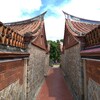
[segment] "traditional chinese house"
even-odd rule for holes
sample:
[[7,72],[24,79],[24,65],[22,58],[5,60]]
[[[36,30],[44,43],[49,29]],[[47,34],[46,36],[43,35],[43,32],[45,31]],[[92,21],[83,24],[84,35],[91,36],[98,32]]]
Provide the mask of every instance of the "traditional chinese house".
[[63,70],[66,76],[69,80],[69,82],[71,85],[74,96],[75,97],[79,99],[77,100],[83,100],[81,99],[90,100],[99,100],[100,98],[100,21],[97,21],[89,20],[77,17],[74,16],[64,12],[65,18],[65,24],[64,39],[62,52],[61,59],[61,67]]
[[44,20],[44,16],[46,12],[38,16],[27,20],[9,23],[0,23],[0,60],[0,100],[7,100],[9,97],[9,100],[33,100],[33,98],[35,94],[42,82],[44,78],[44,74],[47,72],[49,64],[49,50],[46,38]]

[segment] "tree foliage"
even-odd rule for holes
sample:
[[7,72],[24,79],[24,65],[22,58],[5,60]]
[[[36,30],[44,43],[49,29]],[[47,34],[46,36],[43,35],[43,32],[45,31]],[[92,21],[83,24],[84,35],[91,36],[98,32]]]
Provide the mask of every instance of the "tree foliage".
[[48,41],[50,44],[50,61],[54,62],[55,63],[60,61],[60,47],[59,49],[60,45],[60,41],[58,40],[56,41]]

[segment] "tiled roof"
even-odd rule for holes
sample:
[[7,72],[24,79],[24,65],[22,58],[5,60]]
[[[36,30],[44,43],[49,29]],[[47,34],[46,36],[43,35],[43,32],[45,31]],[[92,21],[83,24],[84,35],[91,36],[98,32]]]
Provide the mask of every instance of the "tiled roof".
[[100,25],[100,21],[97,21],[89,20],[77,17],[64,12],[64,13],[67,17],[66,18],[66,23],[69,27],[75,34],[73,35],[80,36],[84,35],[88,33]]
[[5,23],[5,25],[10,27],[11,29],[20,34],[24,36],[24,42],[27,44],[31,42],[33,45],[40,47],[40,48],[45,50],[46,48],[46,38],[45,33],[44,29],[45,31],[44,24],[44,16],[46,12],[42,13],[42,14],[38,16],[27,20],[15,22],[9,23]]
[[[25,45],[24,40],[24,36],[21,35],[17,33],[8,26],[5,26],[1,21],[0,24],[0,44],[2,44],[4,48],[5,45],[5,47],[8,46],[16,47],[25,49],[26,48]],[[14,49],[13,50],[14,52]]]
[[38,16],[38,17],[27,20],[17,22],[9,23],[5,23],[6,26],[8,26],[12,29],[19,33],[19,34],[23,35],[28,32],[36,33],[38,30],[39,26],[40,26],[42,21],[40,16]]
[[[64,21],[66,21],[65,24],[65,31],[64,42],[65,40],[64,44],[65,42],[64,46],[67,48],[72,46],[75,44],[75,40],[77,42],[78,40],[78,42],[80,41],[82,45],[82,49],[88,49],[100,47],[100,35],[99,37],[100,29],[100,21],[89,20],[73,16],[73,15],[68,14],[64,12],[66,20]],[[69,45],[68,43],[69,41]]]
[[80,35],[81,36],[86,34],[89,33],[89,32],[99,26],[97,25],[99,24],[92,24],[80,22],[74,21],[72,21],[68,19],[66,19],[66,21],[71,30],[75,32],[77,34],[75,35]]

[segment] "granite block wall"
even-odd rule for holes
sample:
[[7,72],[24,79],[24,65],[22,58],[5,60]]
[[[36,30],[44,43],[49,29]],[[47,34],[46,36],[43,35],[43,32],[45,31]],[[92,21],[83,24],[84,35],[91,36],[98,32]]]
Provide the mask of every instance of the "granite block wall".
[[28,79],[27,84],[28,82],[27,89],[27,99],[29,100],[33,100],[34,97],[36,92],[37,92],[37,91],[39,87],[43,81],[45,72],[45,66],[46,56],[48,58],[45,51],[40,48],[37,47],[30,44],[29,45],[28,51],[30,54],[27,70],[27,81]]
[[48,71],[50,67],[49,64],[49,54],[50,53],[46,54],[45,59],[45,64],[44,71],[44,75],[47,76]]
[[61,69],[62,69],[65,74],[66,72],[65,68],[66,70],[65,59],[66,55],[65,52],[61,54],[61,61],[60,59]]
[[[65,56],[62,55],[62,60],[64,64],[63,66],[62,66],[65,71],[64,71],[66,76],[67,76],[68,79],[70,84],[71,84],[72,89],[74,94],[78,100],[81,100],[82,99],[83,91],[83,86],[82,88],[83,84],[83,76],[82,78],[83,74],[82,76],[83,72],[82,63],[80,53],[80,44],[78,44],[74,46],[65,50],[64,53]],[[65,58],[65,62],[64,60]]]

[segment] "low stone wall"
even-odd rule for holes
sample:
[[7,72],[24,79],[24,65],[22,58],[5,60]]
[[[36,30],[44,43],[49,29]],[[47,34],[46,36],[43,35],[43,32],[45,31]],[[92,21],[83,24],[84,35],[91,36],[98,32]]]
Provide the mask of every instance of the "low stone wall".
[[30,54],[28,65],[28,74],[27,72],[28,78],[27,76],[28,80],[27,78],[28,82],[27,90],[28,88],[27,92],[28,96],[27,95],[27,100],[33,100],[35,94],[42,82],[44,78],[44,73],[45,69],[44,71],[46,56],[46,52],[43,50],[37,47],[30,44],[29,45],[29,49],[28,50]]
[[[62,69],[66,70],[65,71],[65,74],[69,80],[70,83],[73,91],[76,96],[78,99],[79,100],[81,100],[83,93],[82,85],[83,85],[82,79],[83,80],[82,76],[83,72],[81,71],[83,71],[82,66],[81,57],[79,51],[80,53],[80,44],[78,44],[74,46],[65,50],[64,53],[65,56],[62,55],[63,60],[62,58],[62,60],[64,64],[62,67]],[[64,60],[65,58],[65,62]]]
[[24,67],[24,60],[20,59],[13,59],[11,60],[0,60],[0,100],[25,100],[24,84],[23,81],[24,77],[23,79]]

